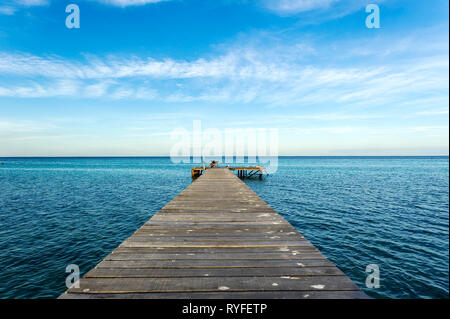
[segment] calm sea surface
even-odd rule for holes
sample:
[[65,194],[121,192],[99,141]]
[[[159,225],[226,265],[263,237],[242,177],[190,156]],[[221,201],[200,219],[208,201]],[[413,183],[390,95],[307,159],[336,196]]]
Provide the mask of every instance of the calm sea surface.
[[[244,180],[250,187],[291,223],[367,293],[374,298],[449,298],[449,157],[338,157],[285,157],[279,159],[278,172],[263,179]],[[65,291],[65,269],[68,264],[78,264],[83,274],[89,270],[190,183],[190,164],[172,164],[169,158],[0,158],[0,266],[0,298],[54,298]],[[365,289],[367,264],[377,264],[380,269],[380,289]]]

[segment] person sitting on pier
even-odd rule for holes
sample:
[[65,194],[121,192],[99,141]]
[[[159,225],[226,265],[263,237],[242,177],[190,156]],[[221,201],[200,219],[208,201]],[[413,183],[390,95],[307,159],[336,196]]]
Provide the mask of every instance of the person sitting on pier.
[[210,164],[210,168],[217,167],[219,162],[214,160],[212,160]]

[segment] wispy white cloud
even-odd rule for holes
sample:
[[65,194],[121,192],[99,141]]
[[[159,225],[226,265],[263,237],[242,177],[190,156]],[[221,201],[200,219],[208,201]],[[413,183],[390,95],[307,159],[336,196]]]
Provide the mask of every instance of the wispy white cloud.
[[[158,60],[151,58],[110,56],[106,57],[89,56],[82,60],[75,61],[54,56],[42,57],[26,54],[16,54],[4,53],[0,54],[0,74],[8,76],[8,81],[0,80],[0,96],[35,97],[70,96],[85,98],[139,99],[158,100],[169,102],[191,102],[196,101],[242,103],[262,103],[266,105],[313,105],[322,103],[345,104],[364,104],[377,105],[403,103],[405,95],[410,94],[408,101],[418,94],[442,95],[448,87],[448,56],[442,55],[412,60],[398,64],[380,66],[320,66],[287,61],[249,49],[244,53],[232,50],[224,54],[210,59],[202,58],[193,61],[168,59]],[[16,86],[14,81],[22,83]]]
[[26,6],[40,6],[49,4],[49,0],[15,0],[13,2],[19,5]]
[[95,1],[106,4],[120,7],[135,6],[139,6],[153,3],[157,3],[162,2],[169,1],[171,0],[95,0]]
[[385,118],[387,115],[371,114],[350,114],[328,113],[322,113],[318,114],[314,114],[294,115],[284,115],[274,116],[275,120],[288,121],[305,120],[328,121],[338,121],[357,120],[361,120],[376,119]]
[[[41,138],[44,136],[53,136],[62,128],[54,123],[50,123],[47,121],[21,120],[4,120],[0,119],[0,150],[4,145],[4,143],[21,141],[34,140]],[[0,151],[0,157],[2,152]]]
[[449,110],[448,109],[445,109],[441,110],[435,110],[425,111],[417,112],[416,115],[431,115],[429,116],[438,115],[447,115],[449,114]]
[[338,0],[263,0],[263,5],[269,9],[278,13],[286,14],[290,14],[319,9],[324,9],[329,8],[332,3],[340,1]]
[[[259,0],[259,2],[264,8],[281,16],[302,16],[301,23],[314,24],[321,21],[339,18],[363,9],[368,4],[372,2],[366,0]],[[378,5],[386,0],[378,0]]]
[[15,133],[19,132],[22,133],[39,132],[48,130],[58,128],[58,126],[51,124],[40,122],[24,120],[26,121],[10,121],[0,120],[0,134],[11,133]]
[[378,127],[356,126],[344,125],[346,126],[323,126],[307,128],[297,127],[280,127],[280,133],[285,133],[293,135],[313,135],[323,134],[326,136],[337,134],[343,135],[346,134],[352,135],[356,133],[360,134],[363,136],[381,136],[379,135],[390,136],[407,135],[416,134],[420,135],[424,133],[448,137],[448,125],[422,126],[417,126],[385,127]]
[[[116,55],[103,56],[85,55],[77,59],[70,59],[54,55],[40,56],[24,53],[0,52],[0,96],[26,98],[66,96],[76,98],[127,100],[132,99],[176,103],[202,102],[207,103],[254,104],[272,107],[281,106],[308,108],[324,105],[342,106],[362,110],[368,107],[408,108],[407,116],[417,112],[448,108],[449,67],[448,56],[448,39],[435,39],[423,34],[408,33],[408,37],[397,50],[387,52],[388,44],[380,41],[361,58],[359,48],[364,49],[370,45],[364,41],[336,41],[325,46],[306,40],[293,43],[275,40],[250,41],[240,39],[236,42],[217,47],[215,54],[204,55],[194,59],[155,58],[142,56]],[[426,45],[421,38],[434,43],[433,48],[425,50]],[[384,41],[392,44],[399,36],[395,35],[394,39],[389,38]],[[339,119],[340,113],[331,116],[329,120]],[[429,30],[435,35],[437,30]]]
[[2,5],[4,6],[0,6],[0,14],[8,15],[12,15],[15,14],[16,10],[16,8],[12,6],[8,5]]
[[69,80],[60,79],[52,82],[45,85],[36,81],[32,81],[26,85],[18,85],[6,87],[0,85],[0,96],[24,98],[36,98],[47,97],[68,96],[72,96],[76,95],[79,91],[79,83]]
[[12,15],[14,14],[19,10],[23,8],[48,5],[50,2],[50,0],[4,0],[0,5],[0,14],[8,15]]

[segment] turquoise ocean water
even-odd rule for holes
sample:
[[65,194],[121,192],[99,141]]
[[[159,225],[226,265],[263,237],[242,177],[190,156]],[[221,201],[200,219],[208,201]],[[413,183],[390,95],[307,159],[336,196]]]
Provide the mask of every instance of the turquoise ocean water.
[[[374,298],[449,298],[449,161],[446,157],[281,157],[277,172],[263,179],[244,180],[251,188],[291,223],[367,293]],[[89,270],[191,182],[190,168],[194,164],[172,164],[169,158],[0,158],[0,266],[0,298],[54,298],[65,291],[65,269],[68,264],[79,264],[82,274]],[[380,289],[365,289],[366,268],[367,264],[377,264],[380,269]]]

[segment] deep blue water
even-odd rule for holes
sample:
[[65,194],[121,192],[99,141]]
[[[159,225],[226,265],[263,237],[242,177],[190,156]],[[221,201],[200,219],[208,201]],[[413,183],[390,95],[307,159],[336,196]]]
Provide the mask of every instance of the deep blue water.
[[[277,172],[263,179],[244,180],[248,185],[291,223],[367,293],[375,298],[449,298],[449,157],[337,157],[280,157]],[[66,264],[78,264],[83,273],[89,270],[191,182],[189,164],[172,164],[168,158],[0,158],[0,214],[0,298],[53,298],[65,291]],[[381,286],[377,289],[365,289],[366,269],[367,264],[377,264],[380,269]]]

